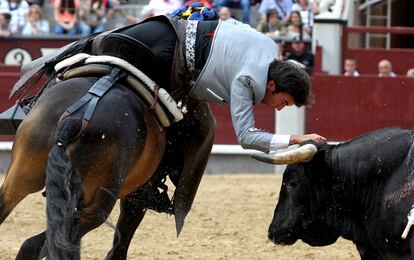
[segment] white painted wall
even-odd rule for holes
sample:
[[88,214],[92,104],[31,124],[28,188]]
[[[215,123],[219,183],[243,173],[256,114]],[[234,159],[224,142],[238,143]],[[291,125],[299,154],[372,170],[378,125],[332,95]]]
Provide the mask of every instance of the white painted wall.
[[342,24],[339,19],[323,18],[319,17],[314,19],[312,46],[313,51],[315,54],[316,46],[318,45],[322,46],[322,71],[326,72],[330,74],[341,74],[341,70],[342,38]]
[[342,27],[346,24],[353,24],[353,15],[355,7],[354,0],[336,0],[333,8],[333,12],[324,12],[314,17],[314,22],[312,44],[312,49],[315,54],[317,44],[318,45],[322,46],[322,71],[332,74],[342,74],[341,67],[342,69]]
[[[276,112],[276,133],[281,134],[291,134],[289,135],[304,134],[305,132],[305,108],[303,107],[299,108],[295,106],[286,107],[282,110]],[[275,173],[283,173],[287,165],[275,165]],[[287,149],[291,149],[298,146],[292,146]]]

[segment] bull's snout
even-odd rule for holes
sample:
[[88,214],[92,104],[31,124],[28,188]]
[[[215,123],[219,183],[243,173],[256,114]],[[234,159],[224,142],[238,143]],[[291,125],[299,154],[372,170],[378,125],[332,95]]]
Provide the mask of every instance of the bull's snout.
[[280,237],[277,237],[275,233],[269,232],[268,231],[268,236],[269,240],[273,242],[274,244],[281,245],[291,245],[297,240],[293,240],[288,238],[280,239]]
[[291,230],[287,229],[278,229],[274,226],[271,224],[268,231],[268,236],[269,240],[278,245],[291,245],[295,243],[297,239],[293,236],[293,232]]
[[274,243],[272,244],[278,244],[276,240],[276,237],[274,233],[273,235],[273,233],[269,231],[267,234],[267,237],[270,238],[268,239]]

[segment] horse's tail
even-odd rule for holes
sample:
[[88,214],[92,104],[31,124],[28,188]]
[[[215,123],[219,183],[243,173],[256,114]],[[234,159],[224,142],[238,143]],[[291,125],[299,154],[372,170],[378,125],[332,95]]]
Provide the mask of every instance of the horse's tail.
[[79,211],[81,200],[83,196],[83,188],[79,171],[73,167],[70,157],[66,154],[66,150],[72,139],[79,133],[82,124],[81,120],[69,116],[64,119],[58,124],[51,150],[49,151],[46,172],[46,193],[47,203],[46,207],[47,219],[46,244],[44,248],[48,259],[79,259],[80,235],[79,228]]

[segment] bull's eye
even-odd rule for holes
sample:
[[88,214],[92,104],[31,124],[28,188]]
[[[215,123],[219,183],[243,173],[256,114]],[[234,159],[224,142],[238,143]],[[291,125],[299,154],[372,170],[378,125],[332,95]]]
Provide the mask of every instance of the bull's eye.
[[298,182],[297,181],[293,181],[291,182],[286,186],[291,189],[295,189],[298,185]]
[[298,188],[298,187],[301,183],[305,183],[306,181],[305,179],[301,178],[296,178],[298,179],[294,179],[290,180],[287,184],[286,182],[286,187],[289,189],[294,189]]

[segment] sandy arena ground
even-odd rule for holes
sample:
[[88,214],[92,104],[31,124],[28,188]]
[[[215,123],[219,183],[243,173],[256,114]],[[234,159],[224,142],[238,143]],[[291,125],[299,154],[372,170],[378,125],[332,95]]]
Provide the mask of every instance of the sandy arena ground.
[[[340,239],[332,246],[317,248],[313,248],[299,241],[292,246],[275,246],[267,238],[267,230],[270,223],[281,183],[281,175],[252,175],[236,175],[204,176],[194,203],[180,237],[176,238],[174,219],[170,216],[149,211],[135,234],[129,252],[129,259],[244,259],[248,260],[257,259],[300,260],[304,259],[333,260],[345,260],[360,259],[352,242]],[[28,197],[17,207],[0,227],[0,260],[14,259],[22,242],[26,239],[41,232],[45,226],[45,199],[38,193]],[[113,231],[109,226],[104,224],[83,238],[82,243],[82,259],[103,259],[111,246]],[[115,224],[118,216],[118,206],[112,213],[110,222]]]

